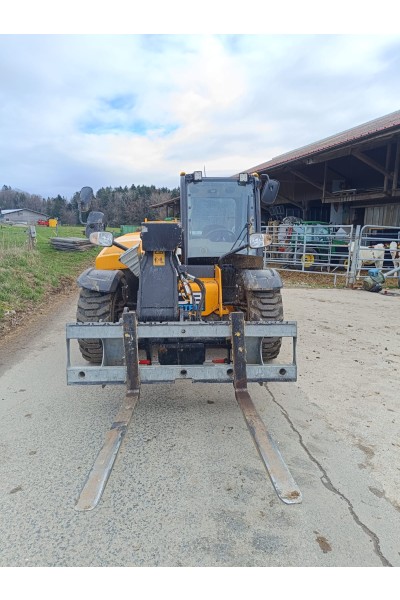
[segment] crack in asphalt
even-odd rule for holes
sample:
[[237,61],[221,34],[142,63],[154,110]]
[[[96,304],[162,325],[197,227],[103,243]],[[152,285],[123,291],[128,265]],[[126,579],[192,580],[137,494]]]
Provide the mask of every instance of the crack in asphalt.
[[287,411],[276,399],[273,393],[265,386],[273,401],[281,410],[283,415],[291,428],[298,436],[301,446],[312,461],[322,473],[321,481],[325,488],[337,495],[346,502],[350,513],[357,525],[370,537],[373,542],[375,552],[384,566],[393,567],[383,554],[380,547],[379,537],[362,522],[356,513],[350,500],[334,486],[325,469],[311,453],[304,442],[301,434],[295,427]]

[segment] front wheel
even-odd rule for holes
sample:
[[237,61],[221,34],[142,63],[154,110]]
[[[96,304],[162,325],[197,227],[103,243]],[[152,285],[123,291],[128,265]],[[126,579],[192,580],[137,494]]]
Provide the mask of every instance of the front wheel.
[[[82,288],[81,287],[77,308],[77,321],[82,323],[95,322],[117,322],[122,314],[124,305],[123,294],[123,289],[120,284],[114,293],[104,293]],[[78,339],[80,351],[84,359],[93,364],[101,364],[103,355],[103,346],[100,339]]]
[[[283,306],[280,288],[271,290],[257,291],[247,292],[247,319],[250,321],[283,321]],[[262,342],[262,357],[264,362],[274,359],[279,355],[282,341],[282,337],[275,337],[273,338],[264,338]]]

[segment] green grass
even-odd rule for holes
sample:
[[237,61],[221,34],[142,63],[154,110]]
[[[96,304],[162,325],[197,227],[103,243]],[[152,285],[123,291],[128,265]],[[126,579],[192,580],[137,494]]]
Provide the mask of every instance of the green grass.
[[[36,244],[33,250],[28,249],[26,228],[0,226],[0,321],[11,311],[19,311],[40,304],[49,293],[70,286],[79,274],[86,268],[92,264],[100,250],[98,247],[81,252],[75,251],[59,251],[53,248],[49,239],[56,236],[56,230],[52,228],[36,226]],[[58,226],[58,237],[84,237],[82,226]]]

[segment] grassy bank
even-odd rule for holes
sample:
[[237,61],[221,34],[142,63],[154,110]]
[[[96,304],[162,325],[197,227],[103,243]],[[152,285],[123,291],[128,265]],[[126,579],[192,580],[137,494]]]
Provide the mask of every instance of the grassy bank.
[[[9,315],[39,305],[50,293],[66,287],[75,281],[78,274],[85,268],[94,262],[95,257],[99,251],[97,247],[81,252],[76,251],[72,252],[55,250],[50,243],[50,238],[56,236],[56,230],[52,228],[37,226],[36,231],[37,237],[34,249],[28,249],[28,239],[26,228],[10,226],[0,226],[0,324]],[[84,237],[81,226],[74,227],[68,226],[59,226],[57,233],[59,237]]]

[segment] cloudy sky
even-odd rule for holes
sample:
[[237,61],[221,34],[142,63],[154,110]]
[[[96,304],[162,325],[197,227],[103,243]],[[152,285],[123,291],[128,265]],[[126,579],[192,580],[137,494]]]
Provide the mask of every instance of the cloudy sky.
[[47,197],[59,194],[69,198],[85,184],[94,187],[140,184],[174,187],[178,185],[180,171],[206,170],[207,175],[231,174],[256,165],[283,153],[400,109],[400,35],[306,35],[156,34],[80,35],[62,34],[30,35],[1,33],[0,38],[0,183]]

